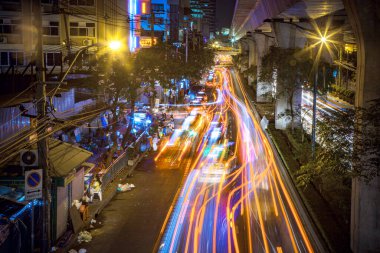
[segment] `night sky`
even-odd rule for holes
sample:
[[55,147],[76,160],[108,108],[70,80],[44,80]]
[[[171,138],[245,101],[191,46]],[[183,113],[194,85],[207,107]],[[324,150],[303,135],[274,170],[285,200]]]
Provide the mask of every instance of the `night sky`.
[[216,0],[216,26],[217,30],[221,30],[219,28],[226,27],[230,28],[232,18],[235,4],[235,0]]

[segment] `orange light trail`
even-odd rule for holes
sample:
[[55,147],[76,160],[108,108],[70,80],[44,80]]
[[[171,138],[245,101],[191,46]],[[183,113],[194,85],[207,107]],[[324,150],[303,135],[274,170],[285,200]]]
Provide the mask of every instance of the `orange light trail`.
[[[277,158],[273,152],[271,145],[255,117],[249,97],[239,77],[230,71],[219,67],[215,72],[215,77],[220,83],[223,104],[210,107],[193,130],[199,134],[196,156],[191,163],[190,169],[192,176],[188,182],[188,191],[183,193],[183,203],[179,210],[178,220],[167,227],[173,227],[173,233],[163,245],[170,245],[167,252],[219,252],[220,247],[224,247],[222,252],[270,252],[274,250],[280,253],[284,252],[314,252],[304,226],[277,163]],[[233,115],[234,134],[236,138],[233,155],[227,153],[229,141],[227,133],[231,116]],[[183,146],[179,160],[183,159],[184,155],[193,143],[192,138],[188,138]],[[210,134],[216,127],[220,132],[219,137],[210,140]],[[232,171],[232,163],[235,159],[239,161],[239,166]],[[244,240],[238,233],[245,233]],[[225,229],[225,233],[219,233],[219,229]],[[166,147],[166,144],[160,152],[156,159]],[[221,219],[227,225],[221,224]],[[240,228],[239,224],[246,225]],[[238,212],[240,207],[240,216]]]

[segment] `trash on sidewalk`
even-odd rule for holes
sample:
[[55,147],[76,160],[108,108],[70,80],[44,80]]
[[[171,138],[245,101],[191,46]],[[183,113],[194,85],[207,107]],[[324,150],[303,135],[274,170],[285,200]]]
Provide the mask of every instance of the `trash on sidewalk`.
[[78,210],[82,204],[82,202],[78,200],[74,200],[72,204],[72,206],[75,206]]
[[87,231],[81,231],[78,236],[78,243],[86,242],[90,242],[92,239],[92,238],[91,234]]
[[71,249],[67,252],[70,253],[78,253],[75,249]]
[[124,192],[132,190],[132,189],[136,187],[135,186],[134,184],[130,184],[126,183],[127,184],[118,184],[117,191],[122,192]]
[[86,253],[88,251],[86,249],[82,248],[77,252],[80,253]]
[[96,222],[95,218],[94,220],[93,218],[90,222],[91,224],[95,224]]

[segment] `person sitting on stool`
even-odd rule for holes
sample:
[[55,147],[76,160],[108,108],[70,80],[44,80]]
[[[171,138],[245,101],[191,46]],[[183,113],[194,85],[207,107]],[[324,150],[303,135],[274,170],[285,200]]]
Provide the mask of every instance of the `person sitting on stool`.
[[94,201],[93,200],[93,198],[95,193],[98,194],[100,202],[101,200],[102,202],[102,195],[101,186],[101,182],[98,176],[96,176],[96,177],[92,183],[90,189],[90,202]]

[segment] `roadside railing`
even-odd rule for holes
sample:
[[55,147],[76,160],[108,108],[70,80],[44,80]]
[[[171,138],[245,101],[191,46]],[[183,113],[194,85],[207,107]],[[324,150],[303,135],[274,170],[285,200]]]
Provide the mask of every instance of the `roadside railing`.
[[139,148],[145,134],[146,133],[142,133],[137,139],[137,140],[129,145],[127,149],[116,158],[106,169],[102,176],[102,191],[104,191],[107,187],[124,168],[128,166],[128,162],[131,158],[128,153],[128,148],[130,147],[134,147],[138,149],[137,154],[137,158],[141,153]]

